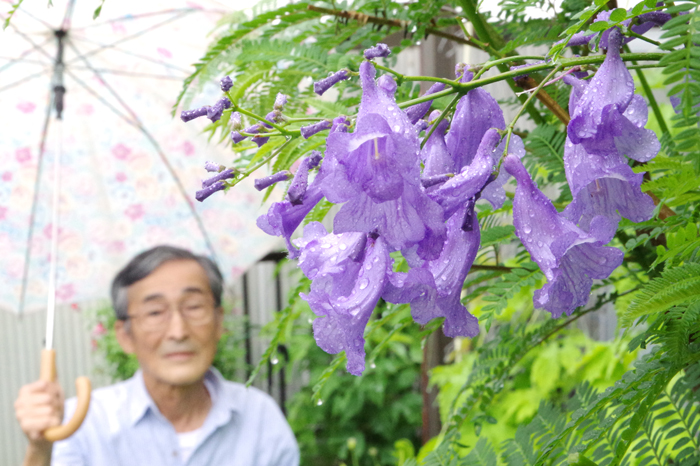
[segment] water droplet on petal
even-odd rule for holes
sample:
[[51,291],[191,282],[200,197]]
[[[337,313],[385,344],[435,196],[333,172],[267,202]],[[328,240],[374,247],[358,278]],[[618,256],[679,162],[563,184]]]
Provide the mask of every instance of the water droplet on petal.
[[369,280],[365,278],[360,281],[359,288],[360,290],[364,290],[369,284]]

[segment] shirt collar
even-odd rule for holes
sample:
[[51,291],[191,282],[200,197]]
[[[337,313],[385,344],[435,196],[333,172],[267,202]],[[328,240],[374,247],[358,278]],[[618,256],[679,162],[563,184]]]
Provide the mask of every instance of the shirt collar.
[[[210,367],[205,374],[204,382],[212,400],[212,407],[209,417],[218,425],[223,424],[229,420],[231,412],[239,412],[243,411],[241,387],[237,386],[229,387],[224,378],[216,368]],[[134,426],[146,415],[149,410],[160,415],[157,407],[146,389],[142,371],[140,368],[129,381],[128,397],[129,409],[128,407],[129,425]]]

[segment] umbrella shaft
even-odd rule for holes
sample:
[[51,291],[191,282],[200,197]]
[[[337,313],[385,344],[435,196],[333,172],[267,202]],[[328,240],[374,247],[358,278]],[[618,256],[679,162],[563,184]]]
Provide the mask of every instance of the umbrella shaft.
[[55,319],[56,274],[57,264],[57,251],[60,195],[60,175],[62,144],[62,119],[57,119],[55,124],[56,136],[56,146],[54,152],[53,183],[53,187],[51,213],[51,232],[50,255],[50,263],[48,287],[46,332],[45,343],[45,349],[49,350],[53,348],[54,325]]

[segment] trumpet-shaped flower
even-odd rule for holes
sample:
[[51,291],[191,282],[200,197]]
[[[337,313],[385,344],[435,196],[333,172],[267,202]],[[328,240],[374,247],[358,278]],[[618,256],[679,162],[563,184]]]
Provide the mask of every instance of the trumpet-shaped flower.
[[647,161],[654,157],[660,148],[658,140],[652,131],[642,128],[646,120],[645,115],[639,115],[643,101],[640,97],[635,97],[633,80],[620,56],[619,50],[623,37],[617,28],[612,28],[609,35],[609,47],[605,60],[596,74],[588,83],[578,81],[573,76],[565,76],[564,81],[578,88],[576,92],[577,96],[571,120],[568,126],[568,136],[574,144],[582,144],[588,153],[606,156],[620,153],[641,162]]
[[509,155],[504,160],[505,169],[516,178],[517,186],[513,206],[513,218],[516,233],[530,254],[547,278],[547,282],[542,289],[535,292],[534,303],[536,308],[544,308],[556,318],[565,313],[569,316],[577,307],[587,304],[593,279],[603,279],[608,277],[616,267],[622,263],[623,254],[619,249],[603,246],[614,232],[615,226],[606,216],[597,216],[591,220],[589,232],[585,232],[563,216],[559,214],[549,199],[538,189],[517,156]]
[[386,271],[391,260],[387,246],[382,238],[355,232],[339,234],[326,234],[325,228],[319,222],[312,222],[304,229],[304,238],[297,243],[300,247],[299,266],[312,283],[309,294],[300,294],[318,317],[313,323],[314,335],[318,345],[325,351],[332,354],[345,351],[347,358],[347,370],[354,375],[361,375],[365,367],[364,330],[386,282]]

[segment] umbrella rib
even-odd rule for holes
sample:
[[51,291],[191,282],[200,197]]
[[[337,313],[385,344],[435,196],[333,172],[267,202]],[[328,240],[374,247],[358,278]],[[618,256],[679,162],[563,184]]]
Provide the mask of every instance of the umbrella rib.
[[[129,76],[133,77],[152,78],[159,79],[174,80],[181,81],[183,78],[173,76],[153,74],[147,73],[137,73],[118,70],[100,68],[94,69],[102,73],[108,73]],[[85,67],[77,67],[73,66],[72,69],[86,70],[91,68]]]
[[[98,23],[94,23],[80,28],[75,28],[71,30],[80,31],[109,24],[115,22],[129,20],[141,19],[143,18],[165,14],[184,12],[201,11],[200,9],[196,8],[178,8],[180,9],[162,10],[164,11],[146,13],[138,15],[128,15],[103,21]],[[219,11],[217,10],[207,10],[210,11]]]
[[[28,62],[23,58],[29,55],[36,50],[44,46],[53,39],[51,37],[41,44],[33,44],[32,48],[25,51],[18,57],[14,58],[5,58],[10,61],[4,65],[0,68],[0,72],[5,70],[14,64],[22,62]],[[52,65],[52,62],[39,62],[42,64],[48,65]]]
[[26,295],[27,282],[29,267],[29,262],[31,255],[32,239],[33,235],[38,198],[41,172],[42,171],[43,159],[50,120],[50,116],[53,105],[53,93],[50,93],[49,104],[47,107],[42,130],[37,163],[37,169],[35,177],[33,200],[30,215],[27,238],[27,247],[25,252],[25,256],[23,268],[23,275],[21,290],[19,308],[19,316],[23,314]]
[[33,15],[24,9],[20,8],[16,11],[19,11],[37,21],[43,24],[47,29],[52,30],[53,30],[53,28],[50,24],[43,20]]
[[70,0],[66,7],[66,9],[63,20],[61,24],[61,30],[65,30],[69,29],[70,25],[71,18],[75,4],[75,0]]
[[45,69],[45,70],[25,77],[19,80],[0,88],[0,92],[3,92],[9,89],[25,83],[29,80],[39,77],[50,72],[53,71],[49,69]]
[[[84,54],[81,58],[86,58],[108,48],[112,48],[118,44],[131,40],[149,32],[167,24],[180,18],[194,10],[185,10],[184,12],[166,20],[126,37],[125,37],[110,44],[103,44],[99,47],[88,52]],[[70,62],[66,64],[70,64]]]
[[[14,31],[32,45],[33,45],[35,49],[39,51],[48,58],[53,65],[55,58],[50,55],[44,50],[36,43],[26,34],[18,29],[13,23],[10,23],[10,27],[12,27]],[[49,42],[53,40],[53,37],[50,37],[42,46]]]
[[[218,262],[216,253],[212,243],[201,219],[195,208],[193,203],[177,174],[155,139],[140,121],[135,113],[121,98],[103,78],[101,74],[91,66],[87,60],[83,58],[87,67],[91,69],[95,75],[110,93],[131,116],[136,123],[134,124],[139,130],[146,137],[156,150],[161,160],[168,170],[182,196],[183,196],[210,252],[213,260]],[[75,50],[74,44],[70,40],[66,43]]]
[[[131,52],[115,47],[109,47],[116,51],[132,56],[145,60],[149,62],[159,64],[164,66],[168,68],[171,68],[189,75],[190,71],[176,66],[160,60],[156,60],[142,55]],[[71,36],[71,39],[75,42],[76,38],[79,41],[86,42],[92,44],[99,45],[106,48],[107,46],[98,43],[81,37]],[[84,57],[83,55],[79,55],[78,59]]]
[[113,105],[106,100],[101,95],[91,88],[83,81],[76,76],[68,69],[64,71],[68,75],[81,86],[107,107],[115,113],[119,117],[129,124],[137,128],[139,127],[139,123],[137,121],[133,121],[127,116],[123,114]]

